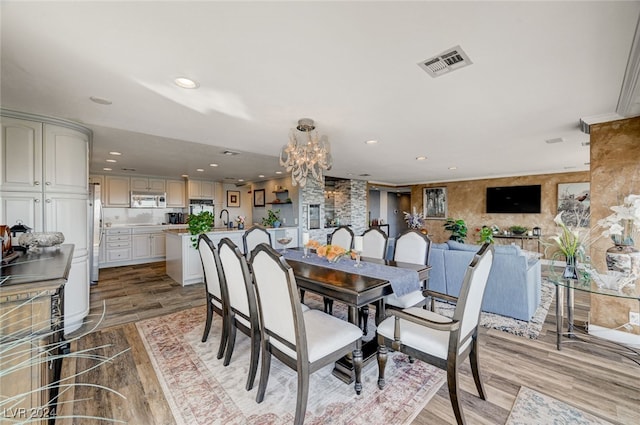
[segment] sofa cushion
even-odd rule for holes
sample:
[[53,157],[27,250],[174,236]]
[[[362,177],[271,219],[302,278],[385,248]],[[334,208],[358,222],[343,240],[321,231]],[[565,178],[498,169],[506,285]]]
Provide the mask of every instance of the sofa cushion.
[[518,255],[522,255],[522,251],[520,247],[516,245],[494,245],[496,254],[507,254]]
[[449,249],[454,250],[464,251],[477,252],[480,248],[480,246],[471,244],[461,243],[456,241],[450,240],[449,240],[445,243],[448,245]]

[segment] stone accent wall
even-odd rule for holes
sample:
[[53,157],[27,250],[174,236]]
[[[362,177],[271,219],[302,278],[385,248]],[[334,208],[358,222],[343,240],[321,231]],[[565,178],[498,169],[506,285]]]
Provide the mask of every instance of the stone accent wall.
[[[591,155],[590,161],[591,175],[591,202],[592,224],[611,214],[610,206],[621,205],[624,197],[630,194],[640,194],[640,117],[592,125],[590,129]],[[591,320],[593,324],[609,328],[616,328],[628,322],[630,311],[638,311],[639,306],[637,301],[596,295],[591,295]],[[591,246],[591,256],[594,267],[601,271],[606,270],[605,251],[614,244],[607,238],[600,238]],[[635,295],[640,297],[640,284],[636,283]],[[633,332],[640,335],[640,327],[634,327]],[[640,243],[636,242],[636,248],[640,248]]]
[[351,200],[350,204],[351,210],[350,223],[355,235],[361,235],[368,227],[367,201],[368,189],[367,182],[362,180],[351,180]]

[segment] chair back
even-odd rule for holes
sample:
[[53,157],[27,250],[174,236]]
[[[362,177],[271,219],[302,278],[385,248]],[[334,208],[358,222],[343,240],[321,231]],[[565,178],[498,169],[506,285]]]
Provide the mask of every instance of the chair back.
[[475,255],[467,269],[465,275],[454,313],[453,320],[461,320],[459,343],[464,343],[476,330],[479,323],[482,304],[490,270],[492,266],[494,255],[494,248],[492,244],[485,243]]
[[350,250],[353,246],[354,234],[352,230],[347,226],[339,226],[331,235],[331,239],[330,244],[340,246],[346,250]]
[[386,259],[387,248],[388,244],[388,236],[384,232],[377,228],[371,227],[363,233],[363,248],[361,256],[382,259]]
[[244,253],[249,260],[251,253],[255,247],[261,243],[266,243],[272,245],[270,232],[259,226],[254,226],[244,232],[243,237],[243,241]]
[[245,319],[246,325],[249,325],[254,318],[257,324],[257,306],[252,281],[252,277],[249,271],[246,259],[237,246],[228,238],[224,238],[220,241],[218,249],[220,261],[222,268],[222,274],[223,284],[228,292],[229,308]]
[[221,269],[220,259],[218,255],[218,251],[211,239],[205,234],[200,234],[198,240],[198,249],[202,264],[204,273],[204,277],[206,288],[209,294],[213,295],[215,299],[219,302],[224,299],[223,295],[227,290],[221,286],[221,282],[219,272]]
[[[268,244],[260,244],[254,250],[251,262],[254,278],[260,315],[261,328],[264,342],[269,338],[277,339],[276,345],[284,344],[287,348],[295,352],[298,340],[306,340],[300,300],[298,290],[293,271],[282,256]],[[306,359],[306,343],[298,347],[298,353]],[[295,357],[296,353],[288,353]]]
[[408,229],[399,235],[396,240],[393,260],[403,262],[428,265],[431,248],[431,241],[428,236],[414,229]]

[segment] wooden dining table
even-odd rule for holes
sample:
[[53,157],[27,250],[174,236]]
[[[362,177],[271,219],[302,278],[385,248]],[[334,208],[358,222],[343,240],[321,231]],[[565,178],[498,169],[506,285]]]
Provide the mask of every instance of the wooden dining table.
[[[353,272],[347,272],[331,268],[329,264],[323,265],[306,263],[287,258],[287,263],[292,267],[298,286],[301,290],[312,292],[322,296],[346,304],[348,308],[348,321],[358,326],[358,310],[370,304],[376,304],[376,325],[385,317],[384,297],[393,293],[389,279],[368,276],[360,269],[354,267]],[[431,266],[362,257],[361,262],[366,263],[375,263],[417,271],[419,281],[428,281]],[[353,366],[349,358],[345,357],[336,363],[333,372],[335,376],[347,383],[351,383],[354,379]],[[364,364],[373,359],[377,350],[377,342],[374,338],[361,346]]]

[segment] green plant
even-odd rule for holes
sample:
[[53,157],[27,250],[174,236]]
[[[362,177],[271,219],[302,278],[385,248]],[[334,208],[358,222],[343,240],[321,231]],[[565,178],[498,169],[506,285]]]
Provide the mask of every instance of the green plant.
[[197,249],[198,243],[198,235],[209,232],[213,228],[214,222],[214,216],[211,212],[207,211],[203,211],[198,214],[192,214],[188,216],[187,222],[189,231],[191,235],[191,240],[193,247]]
[[517,225],[513,225],[515,226],[511,226],[509,229],[512,233],[517,235],[521,235],[527,232],[528,229],[525,227]]
[[458,219],[448,218],[444,225],[445,230],[452,232],[448,240],[452,240],[463,243],[467,235],[467,226],[464,220]]
[[494,243],[493,232],[492,228],[485,226],[481,227],[483,228],[477,229],[475,229],[479,232],[478,236],[479,238],[477,242],[480,244],[489,243]]
[[280,222],[281,220],[279,214],[280,214],[280,210],[267,210],[267,217],[263,218],[262,219],[262,225],[266,227],[274,227],[274,223],[276,222]]

